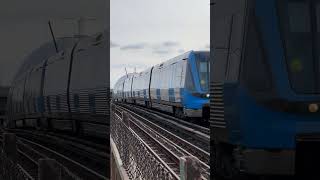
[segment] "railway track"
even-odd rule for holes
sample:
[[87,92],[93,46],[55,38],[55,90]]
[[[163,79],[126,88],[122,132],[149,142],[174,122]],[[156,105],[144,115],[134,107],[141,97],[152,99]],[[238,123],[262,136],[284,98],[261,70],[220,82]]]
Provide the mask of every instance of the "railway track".
[[[206,127],[210,125],[207,123],[202,123],[202,125],[196,124],[196,121],[201,120],[198,118],[193,121],[195,122],[190,122],[184,119],[181,119],[168,114],[165,112],[159,112],[159,110],[147,108],[143,106],[134,104],[130,104],[130,106],[131,106],[144,112],[144,113],[147,112],[151,113],[152,115],[156,117],[165,118],[168,122],[169,123],[174,123],[172,124],[180,123],[177,125],[181,126],[188,127],[194,130],[204,134],[210,136],[210,129]],[[124,105],[126,104],[121,103]]]
[[18,159],[18,165],[24,169],[30,177],[30,179],[38,179],[38,159],[45,158],[55,159],[60,165],[66,175],[75,179],[92,179],[105,180],[107,176],[107,169],[106,164],[108,156],[106,152],[105,146],[87,141],[84,141],[77,138],[59,134],[55,137],[54,133],[49,133],[26,130],[20,130],[16,129],[7,131],[15,133],[17,137]]
[[[37,160],[46,157],[41,154],[25,144],[19,141],[18,140],[17,147],[17,165],[24,173],[27,177],[28,179],[33,180],[37,180],[38,178],[38,162]],[[0,136],[0,140],[2,144],[3,142],[3,136],[1,132]]]
[[151,121],[154,122],[160,126],[194,145],[207,152],[210,152],[210,129],[191,123],[185,121],[162,113],[139,106],[137,106],[130,104],[131,105],[120,103],[114,103],[117,105],[122,107],[131,112],[135,112],[136,115],[139,115],[147,118]]
[[17,164],[21,170],[22,168],[24,172],[24,174],[29,178],[27,179],[33,180],[37,180],[38,178],[38,163],[29,156],[21,151],[20,149],[18,152],[18,160],[17,158],[18,164]]
[[105,159],[109,158],[109,149],[107,145],[106,141],[101,141],[98,143],[94,142],[94,140],[75,137],[73,136],[67,135],[60,133],[55,133],[43,131],[34,131],[18,129],[11,130],[11,131],[19,136],[23,136],[28,138],[29,139],[36,140],[51,147],[56,148],[58,151],[57,147],[66,146],[64,147],[72,150],[72,151],[82,155],[84,155],[96,160],[97,161],[101,161],[101,159]]
[[126,107],[120,106],[116,106],[116,113],[118,117],[121,117],[121,112],[126,111],[132,116],[129,118],[127,123],[129,123],[130,128],[136,132],[139,137],[150,147],[178,176],[179,174],[179,165],[180,157],[187,156],[193,156],[197,157],[200,161],[201,166],[202,170],[203,179],[208,179],[209,177],[210,168],[209,165],[210,157],[209,153],[202,149],[196,146],[162,127],[156,123],[149,120],[134,112]]
[[93,167],[88,167],[88,164],[84,165],[84,162],[79,162],[70,157],[57,152],[40,144],[21,137],[19,137],[19,140],[31,147],[37,152],[44,154],[47,158],[51,158],[54,159],[60,164],[67,168],[70,172],[67,173],[73,172],[70,176],[76,176],[81,178],[79,179],[106,179],[104,176],[97,172],[96,173],[96,169],[91,168]]
[[[119,107],[125,108],[125,110],[133,113],[134,111],[134,116],[138,117],[138,116],[147,118],[151,121],[155,123],[164,129],[181,138],[184,139],[194,146],[196,146],[202,151],[206,152],[210,152],[210,130],[207,128],[202,127],[198,125],[183,121],[183,120],[172,117],[171,118],[167,118],[168,115],[164,114],[163,116],[155,115],[153,115],[154,111],[151,111],[146,108],[143,108],[139,106],[122,104],[123,103],[117,103],[115,104]],[[202,131],[206,131],[206,133],[201,132],[198,130],[202,129]],[[176,122],[175,119],[180,120]],[[182,121],[184,124],[179,123]],[[159,114],[159,111],[155,113]],[[188,123],[188,126],[184,125]]]

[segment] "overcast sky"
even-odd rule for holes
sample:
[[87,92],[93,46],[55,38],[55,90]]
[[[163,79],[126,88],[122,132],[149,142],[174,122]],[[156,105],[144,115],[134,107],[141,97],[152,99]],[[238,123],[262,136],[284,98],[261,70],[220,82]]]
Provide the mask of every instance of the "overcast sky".
[[103,31],[106,14],[106,0],[41,0],[29,0],[25,1],[17,0],[12,0],[8,1],[1,1],[0,4],[0,79],[0,85],[10,85],[13,77],[22,62],[24,57],[42,44],[51,40],[50,32],[47,24],[48,20],[52,20],[55,33],[57,37],[68,36],[75,33],[77,30],[75,23],[77,18],[81,17],[96,20],[88,20],[85,30],[88,34],[94,34],[94,33]]
[[210,34],[210,0],[111,0],[111,78],[110,76],[111,88],[119,78],[125,74],[125,66],[129,72],[133,72],[135,67],[137,72],[164,61],[190,50],[209,50]]

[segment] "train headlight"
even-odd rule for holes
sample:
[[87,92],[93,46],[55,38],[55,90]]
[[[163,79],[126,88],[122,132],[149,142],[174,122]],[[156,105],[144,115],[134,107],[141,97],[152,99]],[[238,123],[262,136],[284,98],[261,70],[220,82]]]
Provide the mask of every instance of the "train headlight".
[[319,109],[318,104],[316,104],[312,103],[314,104],[309,104],[308,109],[310,110],[308,111],[314,113],[317,112]]
[[210,96],[210,94],[206,94],[206,97],[209,98]]

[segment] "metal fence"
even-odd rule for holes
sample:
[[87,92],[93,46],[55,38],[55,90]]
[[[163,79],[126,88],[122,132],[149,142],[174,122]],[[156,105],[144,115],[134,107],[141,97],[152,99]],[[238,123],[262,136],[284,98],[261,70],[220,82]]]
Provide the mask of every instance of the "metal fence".
[[126,118],[119,117],[113,113],[111,115],[111,137],[115,144],[119,152],[121,159],[123,163],[123,167],[125,168],[130,179],[161,179],[166,180],[177,179],[177,177],[173,174],[171,172],[161,160],[156,157],[146,145],[141,138],[137,135],[128,127],[126,122]]

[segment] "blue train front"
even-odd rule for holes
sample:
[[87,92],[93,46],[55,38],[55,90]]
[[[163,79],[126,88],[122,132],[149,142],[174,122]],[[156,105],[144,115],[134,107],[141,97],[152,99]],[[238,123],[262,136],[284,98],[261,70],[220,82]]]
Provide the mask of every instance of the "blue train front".
[[171,113],[181,118],[192,117],[201,117],[204,119],[209,119],[209,52],[202,52],[190,51],[165,62],[159,64],[139,73],[129,74],[119,79],[115,85],[114,90],[114,99],[121,100],[127,102],[134,103],[157,109]]
[[319,110],[320,94],[319,37],[320,1],[287,0],[211,0],[211,54],[212,59],[211,84],[211,112],[210,116],[212,139],[213,161],[215,168],[213,174],[228,179],[236,179],[243,172],[255,174],[273,174],[292,175],[297,174],[298,160],[300,156],[297,147],[303,151],[303,142],[314,143],[319,140],[320,128],[320,117]]

